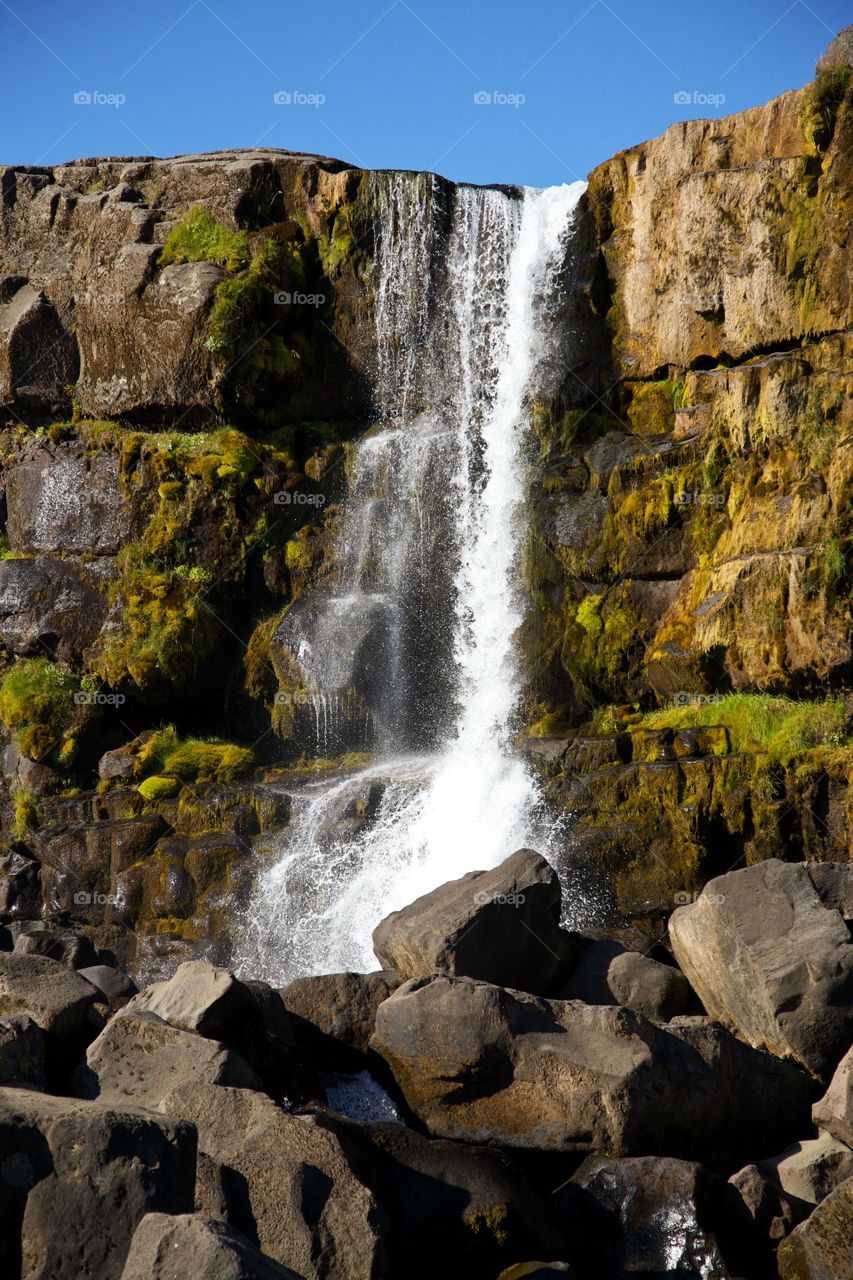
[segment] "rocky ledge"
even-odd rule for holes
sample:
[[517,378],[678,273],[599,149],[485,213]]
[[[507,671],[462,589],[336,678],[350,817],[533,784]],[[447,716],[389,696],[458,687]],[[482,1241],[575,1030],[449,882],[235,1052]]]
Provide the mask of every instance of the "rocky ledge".
[[852,1275],[849,1243],[853,1230],[853,869],[849,864],[764,862],[717,878],[671,917],[668,942],[638,951],[636,931],[577,933],[560,927],[561,891],[555,871],[532,850],[518,850],[499,867],[446,884],[381,922],[374,936],[379,971],[302,978],[279,991],[198,959],[182,963],[171,978],[139,990],[116,965],[90,964],[89,938],[67,935],[63,957],[49,958],[24,934],[0,958],[0,1183],[3,1275],[56,1280],[157,1280],[197,1274],[224,1280],[374,1280],[447,1274],[487,1280],[554,1275],[596,1280],[645,1275],[841,1280]]

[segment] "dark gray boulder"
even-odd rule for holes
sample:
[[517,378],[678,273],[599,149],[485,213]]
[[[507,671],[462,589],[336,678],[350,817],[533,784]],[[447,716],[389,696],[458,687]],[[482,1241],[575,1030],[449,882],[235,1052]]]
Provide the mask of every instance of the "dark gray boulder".
[[385,1059],[409,1107],[434,1136],[513,1147],[619,1155],[667,1155],[704,1162],[727,1171],[757,1151],[778,1150],[808,1128],[813,1082],[800,1068],[753,1049],[705,1019],[681,1017],[666,1025],[658,1025],[627,1009],[544,999],[468,979],[441,976],[407,982],[379,1007],[371,1047]]
[[617,1004],[631,1009],[655,1021],[667,1021],[673,1017],[688,1012],[691,1000],[691,992],[688,982],[678,970],[625,947],[616,941],[599,940],[585,944],[578,965],[559,994],[560,999],[579,999],[589,1004]]
[[828,1079],[853,1040],[853,944],[842,906],[853,892],[853,864],[790,864],[771,859],[711,880],[695,902],[677,909],[670,918],[669,931],[676,959],[710,1016],[734,1028],[749,1044],[796,1059],[817,1075]]
[[42,1280],[113,1280],[120,1275],[135,1227],[148,1212],[187,1213],[193,1210],[196,1141],[193,1127],[140,1109],[50,1096],[22,1089],[2,1088],[0,1092],[0,1213],[4,1225],[0,1237],[0,1274]]
[[410,979],[437,973],[476,978],[498,985],[541,994],[553,994],[570,973],[579,949],[577,936],[560,929],[561,891],[557,874],[539,854],[526,849],[516,851],[494,870],[473,872],[443,885],[382,920],[373,933],[374,950],[384,968],[397,971]]
[[36,1023],[26,1014],[0,1016],[0,1085],[43,1091],[48,1088],[45,1070],[45,1050],[43,1033]]
[[260,1253],[244,1236],[214,1218],[198,1214],[172,1215],[153,1213],[145,1216],[136,1229],[120,1280],[173,1280],[177,1277],[205,1277],[211,1280],[300,1280],[296,1273]]

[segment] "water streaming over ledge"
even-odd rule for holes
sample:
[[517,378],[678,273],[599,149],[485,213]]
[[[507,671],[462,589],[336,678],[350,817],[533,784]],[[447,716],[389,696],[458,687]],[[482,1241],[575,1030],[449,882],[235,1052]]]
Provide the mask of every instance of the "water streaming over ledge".
[[551,355],[564,265],[582,184],[522,192],[456,186],[444,208],[436,178],[405,173],[376,175],[377,262],[376,311],[376,427],[357,448],[337,552],[338,584],[317,606],[293,615],[293,646],[310,665],[316,685],[317,755],[324,755],[323,729],[344,693],[354,626],[361,627],[374,663],[361,713],[379,753],[374,764],[340,778],[318,778],[295,789],[292,824],[276,837],[243,922],[237,966],[278,984],[300,974],[374,968],[371,932],[382,917],[447,879],[496,863],[520,845],[533,844],[547,853],[550,837],[535,779],[511,743],[520,685],[513,638],[524,617],[517,565],[524,536],[523,505],[526,481],[522,450],[531,407]]

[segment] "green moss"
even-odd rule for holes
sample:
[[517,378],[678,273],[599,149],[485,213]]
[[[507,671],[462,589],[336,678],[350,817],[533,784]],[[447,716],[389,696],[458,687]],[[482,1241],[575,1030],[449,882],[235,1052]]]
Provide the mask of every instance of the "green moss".
[[29,790],[18,789],[13,792],[14,812],[14,834],[17,839],[23,839],[29,832],[38,828],[38,808],[34,795]]
[[696,701],[657,710],[642,716],[642,727],[682,729],[723,724],[728,729],[733,752],[761,752],[773,759],[784,763],[819,745],[837,746],[843,742],[846,722],[846,713],[843,702],[831,696],[819,701],[799,701],[788,698],[761,694],[733,693],[710,700]]
[[820,574],[822,582],[827,591],[834,592],[845,579],[847,571],[846,558],[838,536],[829,539],[822,547],[820,557]]
[[249,749],[215,739],[190,739],[184,741],[165,757],[164,771],[187,782],[214,779],[222,781],[229,781],[252,768],[255,762],[253,752]]
[[138,790],[145,800],[149,802],[172,798],[177,795],[181,787],[180,781],[174,777],[152,775],[139,784]]
[[817,72],[815,80],[805,93],[801,108],[801,122],[805,136],[816,153],[824,152],[833,136],[838,111],[853,76],[850,68],[843,67]]
[[247,265],[249,254],[248,241],[245,232],[231,230],[215,219],[203,205],[195,205],[186,210],[165,241],[159,260],[160,265],[204,261],[216,263],[231,271],[241,270]]
[[137,769],[139,774],[149,773],[180,780],[185,783],[209,780],[230,781],[254,767],[255,759],[251,750],[220,739],[180,738],[173,726],[169,725],[159,730],[144,743],[137,755]]
[[80,681],[66,668],[43,657],[18,659],[5,675],[0,685],[0,718],[7,727],[15,731],[19,749],[30,759],[41,759],[57,744],[73,719],[75,712],[74,694],[80,689]]

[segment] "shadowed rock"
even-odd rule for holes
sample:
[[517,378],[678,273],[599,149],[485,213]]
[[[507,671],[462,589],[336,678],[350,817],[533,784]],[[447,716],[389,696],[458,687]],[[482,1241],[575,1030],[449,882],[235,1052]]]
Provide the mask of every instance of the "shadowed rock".
[[560,929],[561,890],[557,874],[541,856],[529,849],[518,850],[492,871],[476,871],[443,885],[383,920],[373,933],[374,950],[383,967],[396,970],[411,979],[437,973],[471,977],[540,994],[552,994],[571,969],[579,947],[576,936]]
[[752,1045],[795,1058],[816,1074],[829,1077],[853,1037],[853,942],[838,903],[848,897],[853,879],[853,865],[821,865],[813,876],[811,864],[788,864],[772,859],[712,880],[694,903],[674,911],[668,925],[676,959],[710,1015],[729,1025]]
[[371,1047],[386,1060],[411,1109],[435,1136],[542,1150],[589,1151],[612,1155],[669,1155],[729,1168],[755,1152],[783,1146],[807,1127],[812,1083],[799,1068],[747,1047],[725,1030],[699,1018],[679,1018],[662,1027],[626,1009],[544,999],[471,980],[443,976],[407,982],[379,1007]]

